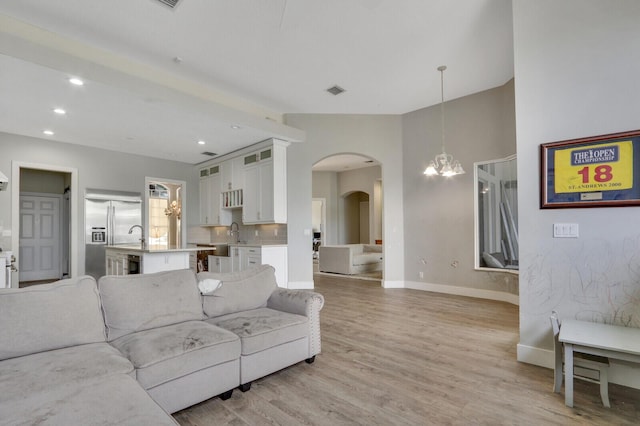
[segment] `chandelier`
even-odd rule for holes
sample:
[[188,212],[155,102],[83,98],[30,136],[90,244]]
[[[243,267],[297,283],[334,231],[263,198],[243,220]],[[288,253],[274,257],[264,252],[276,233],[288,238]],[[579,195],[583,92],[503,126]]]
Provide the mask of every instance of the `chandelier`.
[[169,217],[174,215],[177,219],[181,219],[181,204],[178,202],[174,200],[169,205],[165,210],[165,215]]
[[445,131],[444,96],[444,83],[443,74],[447,67],[443,65],[436,69],[441,73],[441,126],[442,148],[442,153],[435,156],[434,160],[430,161],[429,166],[425,169],[424,174],[429,176],[436,175],[441,175],[447,177],[465,173],[459,161],[453,159],[452,155],[446,153],[445,148]]

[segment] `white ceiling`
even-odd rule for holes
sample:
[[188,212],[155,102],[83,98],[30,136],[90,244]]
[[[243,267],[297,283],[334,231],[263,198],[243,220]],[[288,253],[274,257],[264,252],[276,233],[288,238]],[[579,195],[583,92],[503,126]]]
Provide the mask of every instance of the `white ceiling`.
[[[304,134],[281,124],[283,113],[401,114],[440,102],[440,75],[435,68],[445,63],[445,99],[452,99],[505,84],[513,75],[513,38],[510,0],[347,0],[257,0],[182,0],[173,10],[154,0],[118,1],[78,0],[3,0],[0,4],[0,17],[6,20],[0,28],[0,90],[0,131],[42,137],[42,128],[56,125],[54,139],[194,163],[206,160],[201,150],[224,153],[273,136],[293,141],[304,139]],[[71,74],[84,76],[90,81],[80,91],[61,84]],[[49,31],[38,39],[30,36],[36,31],[17,31],[13,21]],[[63,104],[70,112],[64,117],[51,117],[50,108]],[[335,97],[325,90],[336,83],[347,91]],[[207,140],[205,147],[194,145],[197,138]],[[241,130],[230,129],[231,124],[241,125]]]

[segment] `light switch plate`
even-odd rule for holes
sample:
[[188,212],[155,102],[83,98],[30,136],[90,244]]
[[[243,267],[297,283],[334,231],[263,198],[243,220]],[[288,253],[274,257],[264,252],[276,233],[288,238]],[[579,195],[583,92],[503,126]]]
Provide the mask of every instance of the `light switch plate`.
[[577,223],[557,223],[553,225],[553,238],[578,238],[579,234],[579,227]]

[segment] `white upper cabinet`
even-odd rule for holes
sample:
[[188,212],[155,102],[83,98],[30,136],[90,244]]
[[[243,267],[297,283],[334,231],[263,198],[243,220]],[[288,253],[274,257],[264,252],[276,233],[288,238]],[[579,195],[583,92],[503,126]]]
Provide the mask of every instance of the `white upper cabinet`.
[[217,164],[200,169],[200,224],[211,226],[229,226],[232,221],[232,208],[242,208],[243,223],[248,224],[287,223],[286,148],[290,143],[272,139],[253,146],[254,150],[246,149],[235,157],[229,158]]
[[286,164],[286,144],[275,140],[272,144],[244,156],[244,190],[243,223],[248,224],[273,223],[287,223]]
[[239,190],[244,188],[244,170],[243,157],[241,156],[224,161],[221,165],[222,170],[222,190],[224,191]]
[[231,212],[222,208],[222,180],[221,165],[217,164],[200,170],[200,221],[202,225],[216,226],[217,225],[227,226],[231,224]]

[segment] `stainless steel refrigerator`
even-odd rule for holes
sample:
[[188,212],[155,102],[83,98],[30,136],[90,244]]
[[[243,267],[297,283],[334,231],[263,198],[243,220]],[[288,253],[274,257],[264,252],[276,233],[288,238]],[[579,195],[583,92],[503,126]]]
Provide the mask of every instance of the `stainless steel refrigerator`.
[[138,244],[141,237],[139,228],[131,234],[127,233],[133,225],[142,225],[142,201],[140,193],[86,189],[85,197],[85,273],[91,275],[97,279],[106,273],[105,247],[109,245],[128,244]]

